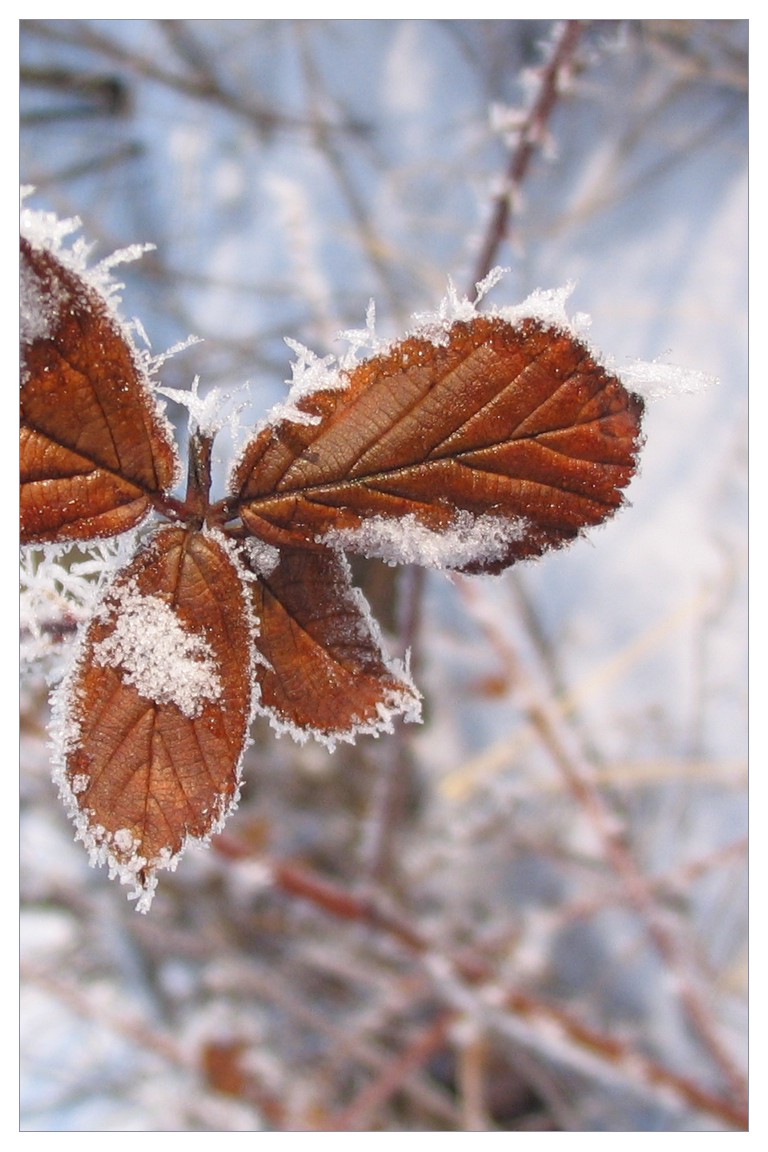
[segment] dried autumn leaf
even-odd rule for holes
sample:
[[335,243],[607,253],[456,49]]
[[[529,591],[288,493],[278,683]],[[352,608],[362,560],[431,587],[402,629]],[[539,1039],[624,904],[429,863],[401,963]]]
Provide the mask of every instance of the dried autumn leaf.
[[204,838],[215,830],[238,797],[240,763],[251,711],[252,676],[250,615],[239,571],[221,537],[169,526],[157,532],[116,579],[88,627],[73,676],[60,691],[57,702],[61,731],[59,785],[94,862],[107,862],[125,883],[133,883],[142,910],[149,906],[158,867],[173,867],[188,838]]
[[148,514],[153,496],[168,490],[175,481],[179,462],[170,432],[158,410],[138,356],[99,292],[45,248],[37,248],[21,237],[22,331],[21,427],[20,432],[21,491],[20,498],[22,544],[110,537],[135,526]]
[[416,562],[469,571],[492,572],[570,541],[585,527],[601,523],[621,505],[623,490],[635,472],[643,402],[624,388],[570,332],[532,318],[513,323],[499,315],[481,316],[453,323],[437,340],[415,335],[352,369],[344,386],[319,390],[296,401],[302,422],[284,419],[263,428],[247,446],[234,471],[230,485],[240,517],[250,532],[272,543],[309,547],[328,544],[395,562]]
[[257,668],[261,691],[260,708],[269,714],[278,730],[287,730],[302,740],[310,732],[331,746],[338,739],[351,739],[357,734],[391,730],[393,716],[403,713],[409,721],[419,717],[419,695],[404,669],[384,660],[379,633],[363,597],[351,584],[348,564],[344,557],[327,550],[317,552],[284,548],[276,566],[252,585],[254,611],[259,620],[258,649],[268,666]]

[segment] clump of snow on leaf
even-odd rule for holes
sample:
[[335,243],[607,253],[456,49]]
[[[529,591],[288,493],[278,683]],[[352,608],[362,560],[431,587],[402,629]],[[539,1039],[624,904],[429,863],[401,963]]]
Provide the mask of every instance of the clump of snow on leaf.
[[255,537],[249,537],[243,543],[243,548],[247,556],[253,573],[245,572],[244,576],[246,580],[255,579],[259,576],[268,576],[277,566],[280,560],[280,554],[279,549]]
[[437,530],[426,527],[412,512],[395,520],[384,517],[372,517],[358,527],[334,530],[322,536],[323,543],[345,550],[355,551],[371,558],[378,558],[391,565],[414,564],[441,569],[459,569],[473,563],[493,563],[504,555],[509,544],[525,535],[525,521],[504,519],[490,514],[474,515],[467,511],[459,511],[447,527]]
[[113,631],[94,647],[94,658],[97,664],[121,669],[125,681],[133,685],[143,697],[159,704],[174,703],[187,718],[198,716],[205,700],[216,700],[221,696],[222,686],[211,647],[203,637],[186,631],[172,609],[158,597],[143,595],[129,587],[121,597],[119,614]]

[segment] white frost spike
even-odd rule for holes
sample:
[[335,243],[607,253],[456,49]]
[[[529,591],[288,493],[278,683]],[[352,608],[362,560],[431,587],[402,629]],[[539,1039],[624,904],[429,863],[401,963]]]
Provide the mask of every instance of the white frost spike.
[[120,264],[133,262],[139,260],[147,252],[155,250],[155,244],[141,244],[137,243],[118,250],[109,256],[104,258],[95,266],[94,271],[98,270],[101,274],[109,274],[112,268]]
[[344,387],[346,382],[339,372],[336,358],[331,354],[321,358],[305,346],[289,338],[285,338],[285,342],[298,358],[291,364],[292,378],[289,382],[290,388],[286,401],[275,406],[270,410],[267,420],[268,425],[273,426],[283,421],[305,424],[317,423],[319,419],[298,408],[297,401],[315,392]]
[[476,305],[466,297],[460,297],[452,279],[449,277],[446,295],[440,303],[436,312],[415,314],[414,319],[416,323],[407,335],[426,339],[437,346],[448,344],[450,326],[459,321],[469,322],[478,315]]
[[573,318],[569,316],[566,306],[567,301],[574,291],[575,285],[572,281],[554,289],[536,289],[519,305],[505,307],[494,313],[513,324],[518,323],[526,319],[534,319],[558,329],[570,333],[577,339],[581,339],[583,331],[588,327],[591,321],[586,313],[578,313]]
[[22,664],[31,665],[42,658],[54,660],[45,671],[50,683],[60,679],[65,671],[55,658],[60,647],[55,637],[72,625],[86,622],[101,598],[105,585],[130,559],[135,551],[136,532],[132,531],[111,539],[90,544],[88,559],[75,560],[78,550],[70,545],[46,545],[40,549],[24,548],[20,555],[20,621],[21,627],[20,656]]
[[480,316],[497,317],[515,326],[528,318],[572,334],[576,339],[583,339],[582,333],[589,326],[590,318],[582,312],[570,318],[565,304],[575,287],[572,282],[555,289],[537,289],[520,304],[481,311],[478,306],[488,294],[503,278],[509,270],[496,266],[476,287],[477,296],[474,302],[459,296],[453,283],[449,278],[447,294],[434,312],[414,315],[415,325],[407,335],[428,340],[439,347],[448,343],[450,327],[457,322],[470,322]]
[[352,369],[358,364],[358,353],[363,350],[372,354],[379,352],[384,346],[377,336],[375,331],[376,317],[375,301],[370,299],[366,313],[366,327],[362,329],[352,329],[339,332],[338,339],[346,341],[350,347],[340,361],[340,369],[347,371]]
[[87,260],[94,246],[86,243],[81,236],[69,247],[64,246],[65,239],[81,228],[81,220],[77,217],[59,220],[54,213],[22,208],[20,216],[20,232],[34,248],[46,250],[52,253],[67,267],[77,274],[115,308],[120,304],[119,292],[125,286],[112,279],[112,271],[117,265],[136,261],[146,252],[154,250],[154,244],[133,244],[111,254],[90,267]]
[[500,266],[496,266],[488,272],[486,276],[475,285],[476,291],[476,304],[483,300],[504,277],[510,270]]
[[[200,433],[214,438],[228,422],[232,427],[233,435],[236,434],[239,414],[243,410],[244,404],[230,414],[226,413],[226,404],[232,400],[232,391],[220,388],[211,388],[203,398],[199,393],[200,378],[196,376],[193,380],[191,388],[187,390],[157,386],[155,390],[161,395],[178,403],[188,409],[188,426],[191,434]],[[188,341],[183,346],[188,346]],[[172,354],[172,349],[167,355]]]
[[[153,355],[148,359],[148,371],[152,374],[156,373],[165,362],[174,356],[190,347],[202,342],[201,338],[190,334],[186,339],[179,341],[166,350],[165,352]],[[149,348],[148,339],[146,343]]]
[[[66,237],[79,230],[83,223],[78,216],[61,220],[53,213],[22,207],[20,217],[20,232],[36,247],[45,248],[54,253],[59,252]],[[21,203],[34,192],[33,186],[22,186],[21,191]]]
[[516,142],[527,121],[529,114],[528,109],[496,103],[492,103],[489,110],[489,122],[491,131],[495,134],[506,138],[508,143]]
[[135,686],[142,696],[158,704],[174,703],[186,717],[193,718],[199,714],[204,701],[218,699],[223,691],[211,648],[203,637],[185,631],[171,608],[156,596],[143,596],[133,589],[121,598],[120,612],[113,632],[94,647],[94,657],[97,664],[122,669],[125,681]]

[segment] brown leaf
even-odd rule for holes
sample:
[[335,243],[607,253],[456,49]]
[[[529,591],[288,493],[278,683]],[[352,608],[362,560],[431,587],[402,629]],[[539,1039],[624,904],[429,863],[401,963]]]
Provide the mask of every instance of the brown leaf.
[[261,705],[279,731],[287,730],[301,740],[310,732],[329,745],[362,732],[373,733],[391,730],[392,716],[403,713],[410,720],[419,718],[419,695],[404,670],[384,660],[379,633],[361,593],[352,587],[346,559],[326,549],[318,552],[285,548],[276,567],[253,584],[254,613],[259,619],[258,649],[268,666],[256,669],[261,688]]
[[246,447],[230,482],[242,521],[252,533],[273,543],[315,547],[324,542],[396,562],[411,561],[470,571],[494,571],[572,540],[584,527],[601,523],[617,509],[636,466],[642,405],[569,333],[531,318],[514,324],[498,316],[481,316],[451,325],[443,344],[413,336],[352,370],[347,387],[316,392],[297,401],[310,423],[283,421],[264,428]]
[[107,862],[126,883],[133,883],[143,911],[150,902],[157,867],[171,867],[189,837],[203,838],[215,830],[238,796],[240,762],[249,723],[252,690],[251,629],[240,572],[221,539],[198,531],[169,526],[157,532],[116,579],[88,627],[72,680],[63,687],[58,700],[63,746],[59,782],[82,838],[97,862]]
[[36,248],[21,238],[22,302],[23,306],[21,416],[21,528],[22,544],[109,537],[137,525],[150,511],[152,497],[171,488],[177,473],[177,456],[170,432],[158,411],[140,361],[101,295],[48,250]]

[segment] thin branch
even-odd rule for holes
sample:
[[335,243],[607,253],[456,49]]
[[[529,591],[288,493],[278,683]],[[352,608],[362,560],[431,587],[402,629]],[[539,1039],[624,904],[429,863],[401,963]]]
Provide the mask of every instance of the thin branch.
[[359,1131],[368,1129],[378,1110],[397,1092],[402,1089],[408,1079],[446,1044],[451,1015],[443,1012],[437,1020],[419,1032],[413,1041],[383,1069],[381,1073],[343,1110],[331,1117],[327,1126],[330,1130],[343,1131]]
[[[22,21],[28,31],[39,37],[90,49],[144,77],[206,104],[216,104],[249,123],[259,134],[279,130],[306,132],[314,128],[315,122],[278,111],[269,105],[264,105],[240,92],[228,90],[210,69],[190,74],[170,70],[149,57],[141,54],[134,47],[126,48],[100,31],[91,22],[81,20],[54,24],[44,21]],[[330,132],[359,133],[362,126],[346,124],[326,124],[325,128]],[[192,58],[188,32],[185,62],[189,65]],[[160,25],[172,26],[180,22],[174,21],[160,21]]]
[[[620,1079],[637,1091],[641,1086],[653,1092],[663,1088],[684,1107],[697,1108],[736,1128],[746,1128],[749,1120],[742,1091],[725,1098],[645,1055],[627,1041],[589,1026],[570,1011],[522,990],[499,987],[496,975],[484,957],[471,949],[448,961],[427,938],[382,897],[368,892],[362,895],[295,863],[278,860],[265,860],[275,889],[312,905],[338,919],[361,924],[384,933],[427,963],[427,970],[440,975],[434,990],[444,995],[452,985],[466,1010],[469,1002],[467,996],[472,992],[480,1013],[492,1003],[512,1014],[516,1024],[532,1025],[522,1032],[534,1048],[539,1037],[549,1036],[554,1025],[558,1030],[560,1059],[569,1057],[575,1068],[583,1070],[585,1064],[600,1070],[612,1080]],[[230,833],[221,833],[213,843],[214,850],[230,859],[253,859],[253,853]],[[486,1019],[503,1030],[498,1011]]]
[[503,189],[496,198],[487,230],[477,258],[469,292],[485,278],[496,263],[499,248],[508,239],[514,205],[518,202],[521,189],[535,155],[545,140],[548,124],[574,64],[575,55],[584,30],[584,21],[570,20],[564,23],[549,60],[541,70],[538,92],[518,132],[518,143],[510,158]]
[[[627,900],[641,916],[649,936],[670,971],[677,974],[679,999],[690,1024],[714,1063],[718,1067],[739,1107],[746,1103],[747,1082],[716,1029],[706,997],[691,969],[689,957],[655,897],[654,885],[637,864],[629,846],[624,823],[609,805],[595,785],[591,768],[582,758],[558,708],[535,681],[530,669],[523,670],[517,653],[495,627],[491,628],[487,620],[480,618],[488,641],[497,651],[518,682],[518,694],[530,722],[561,773],[571,792],[588,817],[600,840],[606,861],[622,882]],[[471,609],[475,597],[469,581],[460,578],[457,583]]]

